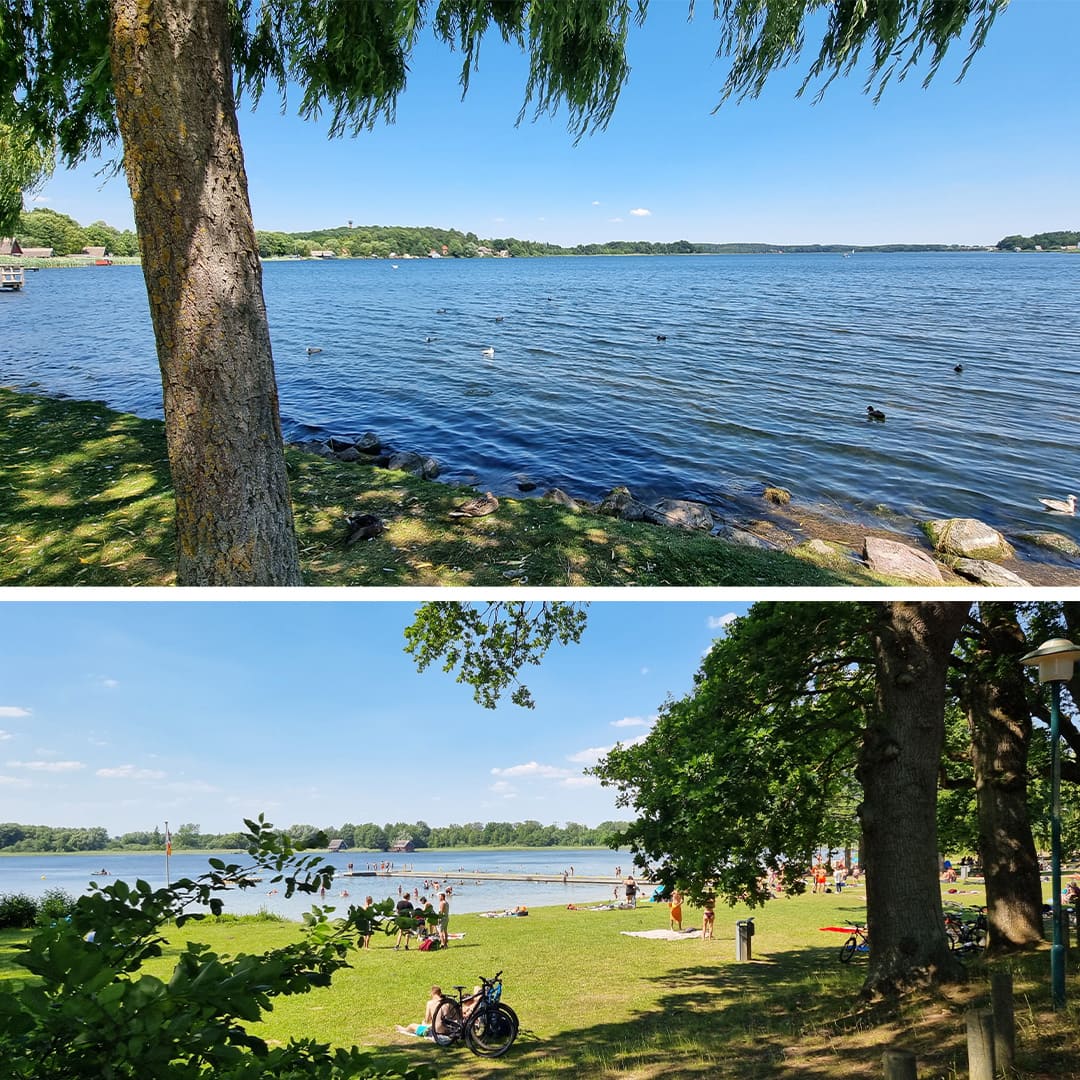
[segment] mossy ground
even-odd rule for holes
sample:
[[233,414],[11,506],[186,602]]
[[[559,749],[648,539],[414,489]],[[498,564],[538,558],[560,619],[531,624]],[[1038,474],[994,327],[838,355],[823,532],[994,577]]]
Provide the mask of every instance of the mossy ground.
[[[348,464],[289,449],[287,457],[304,577],[308,585],[391,586],[659,586],[800,587],[887,584],[853,563],[821,567],[783,553],[729,545],[707,535],[571,511],[543,499],[503,499],[495,515],[474,519],[447,516],[472,491],[362,464]],[[0,585],[169,585],[174,583],[174,508],[162,423],[115,412],[100,403],[42,397],[0,389]],[[375,513],[387,523],[383,536],[345,547],[344,518],[356,511]]]

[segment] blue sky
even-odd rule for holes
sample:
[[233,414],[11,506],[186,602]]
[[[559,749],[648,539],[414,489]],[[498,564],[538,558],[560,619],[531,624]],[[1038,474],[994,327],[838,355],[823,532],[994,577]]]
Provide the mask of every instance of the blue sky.
[[644,735],[664,698],[686,694],[703,655],[734,613],[746,611],[745,603],[619,602],[593,603],[580,645],[557,648],[525,679],[538,703],[532,712],[508,704],[489,712],[473,702],[471,691],[437,669],[419,675],[402,647],[415,602],[33,602],[7,601],[0,622],[0,820],[32,824],[105,826],[111,834],[194,821],[206,832],[232,831],[261,811],[276,825],[424,821],[431,825],[493,820],[595,823],[620,816],[611,794],[581,774],[603,749]]
[[[714,115],[727,65],[714,57],[718,36],[705,2],[688,25],[684,0],[652,0],[647,24],[632,34],[629,50],[632,74],[609,129],[574,144],[562,117],[514,125],[526,82],[521,56],[495,40],[487,41],[465,102],[458,91],[459,58],[428,38],[416,49],[395,125],[350,139],[327,141],[325,123],[305,123],[294,116],[301,95],[294,93],[286,116],[269,94],[255,114],[241,107],[241,126],[256,227],[291,232],[354,223],[453,227],[485,237],[514,236],[566,244],[621,239],[863,244],[895,242],[993,243],[1005,235],[1078,227],[1076,192],[1080,147],[1073,131],[1080,76],[1073,54],[1080,35],[1080,4],[1073,0],[1015,0],[998,20],[962,84],[954,81],[967,48],[960,41],[927,91],[918,73],[889,88],[879,106],[862,92],[865,71],[831,85],[820,105],[794,94],[816,48],[796,68],[773,76],[760,100],[726,104]],[[58,172],[39,198],[85,223],[101,218],[120,228],[134,224],[124,177],[104,184],[87,164],[72,172]]]

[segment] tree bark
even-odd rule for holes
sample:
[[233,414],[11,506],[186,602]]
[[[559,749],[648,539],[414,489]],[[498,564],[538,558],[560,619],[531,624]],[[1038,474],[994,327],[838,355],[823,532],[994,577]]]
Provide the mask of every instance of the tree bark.
[[990,928],[989,951],[1002,953],[1030,947],[1042,940],[1042,889],[1037,855],[1029,820],[1027,800],[1027,755],[1032,729],[1027,694],[1028,684],[1018,660],[1029,647],[1017,620],[1015,604],[985,603],[979,605],[982,632],[964,695],[972,741],[972,760],[976,784],[980,855],[984,869]]
[[864,836],[867,891],[867,920],[871,951],[864,996],[892,993],[926,982],[962,979],[960,961],[950,952],[945,934],[938,871],[936,804],[938,770],[943,747],[946,677],[952,646],[971,605],[965,602],[882,603],[873,630],[877,678],[875,715],[867,727],[856,773],[865,793],[860,813]]
[[276,387],[258,256],[234,103],[227,0],[111,0],[110,53],[117,110],[163,384],[166,433],[177,507],[178,583],[182,585],[302,585],[285,468]]

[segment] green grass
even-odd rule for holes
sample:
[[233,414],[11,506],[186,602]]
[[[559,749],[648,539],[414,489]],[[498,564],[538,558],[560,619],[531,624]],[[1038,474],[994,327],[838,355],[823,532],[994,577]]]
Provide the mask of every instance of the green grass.
[[[542,499],[504,499],[497,513],[481,519],[457,519],[446,516],[471,491],[365,465],[341,463],[290,450],[287,457],[304,577],[309,585],[508,586],[827,586],[889,583],[844,558],[827,567],[784,553],[733,546],[702,534],[574,512]],[[115,412],[98,403],[51,399],[0,389],[0,585],[168,585],[174,583],[174,508],[162,423]],[[345,515],[357,511],[377,513],[388,525],[383,536],[345,548],[343,544]]]
[[[357,1044],[418,1060],[434,1060],[448,1078],[528,1077],[605,1078],[624,1080],[724,1077],[740,1080],[789,1076],[879,1078],[882,1050],[895,1044],[917,1051],[921,1078],[966,1076],[964,1010],[988,1002],[988,968],[972,961],[969,985],[913,997],[900,1006],[855,1007],[865,960],[842,966],[836,958],[843,936],[818,929],[863,915],[861,889],[774,902],[757,912],[753,963],[734,963],[734,922],[745,910],[719,909],[714,940],[663,941],[626,937],[620,930],[667,927],[667,908],[646,903],[634,911],[571,911],[561,908],[534,909],[527,918],[491,920],[454,914],[450,929],[467,934],[443,953],[394,952],[391,939],[377,938],[328,989],[280,1001],[259,1030],[269,1040],[306,1036],[341,1045]],[[506,1058],[494,1062],[478,1059],[462,1046],[440,1051],[430,1043],[395,1033],[395,1025],[420,1020],[430,985],[472,984],[500,968],[504,970],[504,997],[522,1019],[522,1035]],[[1018,1028],[1018,1077],[1024,1080],[1076,1079],[1080,1058],[1080,980],[1072,975],[1068,1012],[1055,1014],[1048,1006],[1048,955],[1045,951],[1003,963],[1014,971]],[[243,921],[195,924],[170,934],[167,956],[155,966],[163,973],[189,935],[226,952],[259,951],[283,943],[299,931],[294,924]],[[11,947],[20,935],[0,934],[0,979],[11,979]],[[700,926],[699,912],[685,908],[685,926]]]

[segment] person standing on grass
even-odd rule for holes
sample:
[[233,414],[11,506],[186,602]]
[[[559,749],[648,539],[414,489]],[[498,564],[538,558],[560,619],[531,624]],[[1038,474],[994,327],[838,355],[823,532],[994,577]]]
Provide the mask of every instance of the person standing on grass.
[[438,919],[438,934],[442,947],[446,949],[448,942],[448,926],[450,910],[446,892],[439,894]]
[[843,862],[838,862],[834,869],[834,889],[837,894],[842,893],[846,880],[846,871]]
[[628,907],[632,908],[636,908],[636,899],[637,885],[633,875],[628,875],[624,883],[624,888],[625,900]]
[[669,901],[669,926],[671,930],[682,932],[682,911],[683,895],[679,889],[675,888]]
[[[400,917],[414,918],[414,909],[411,900],[411,893],[405,892],[401,900],[396,903],[396,913]],[[409,951],[409,940],[413,936],[412,931],[404,928],[400,924],[394,949],[398,950],[404,937],[406,951]]]
[[710,895],[706,897],[703,903],[703,912],[702,935],[703,940],[713,938],[715,915],[715,897]]

